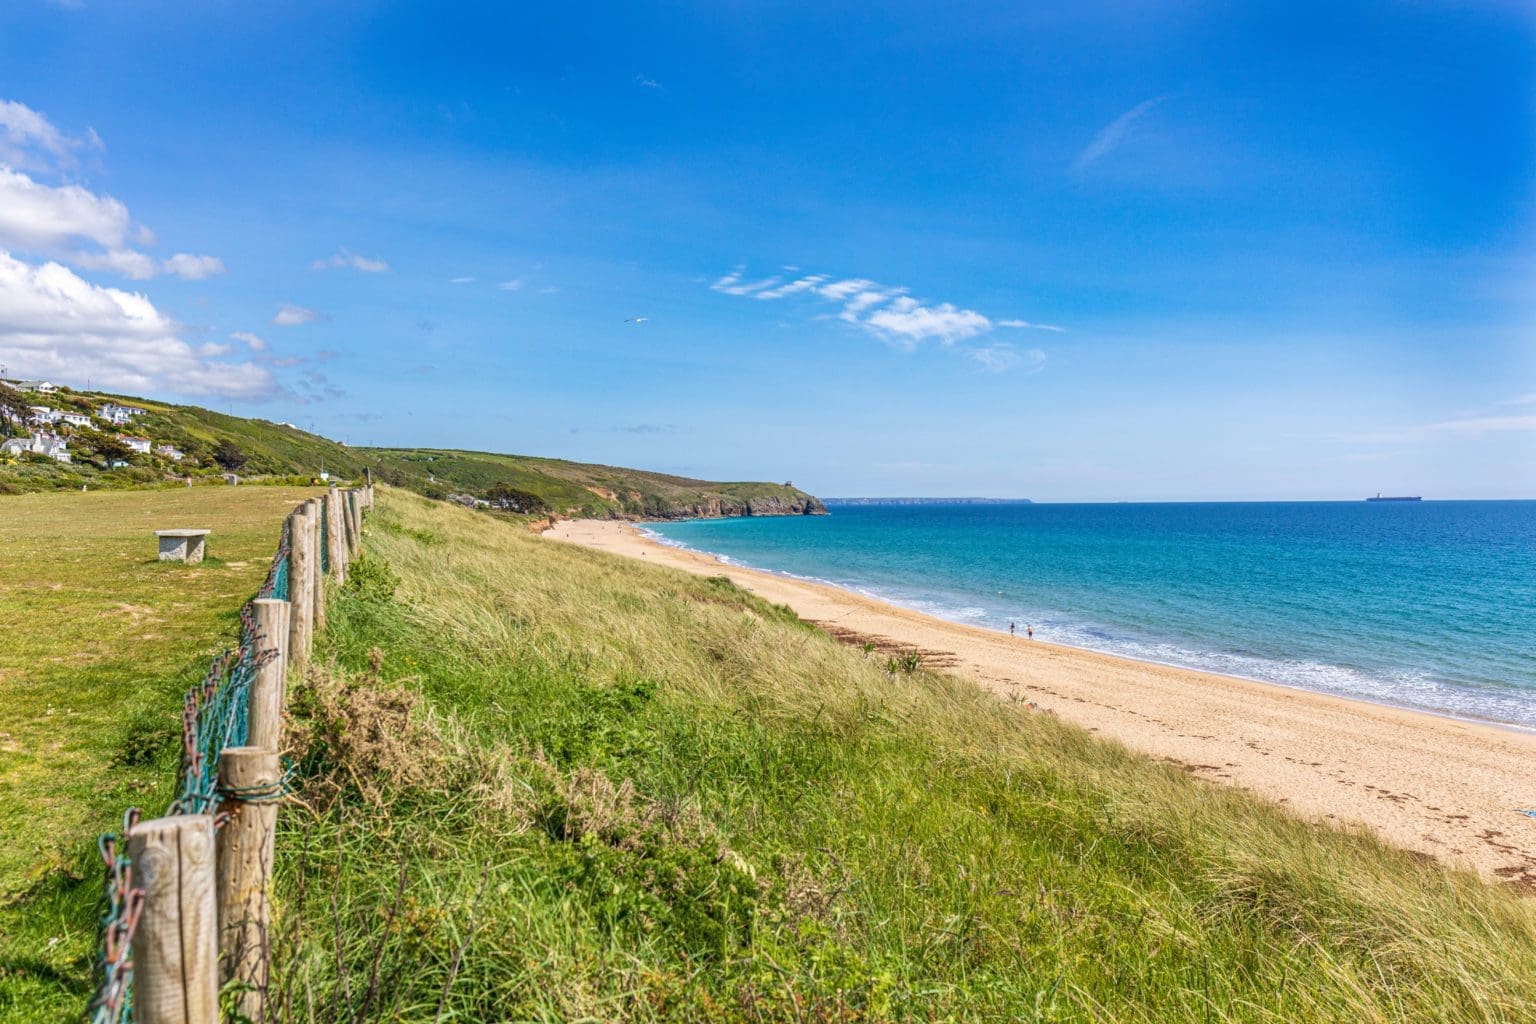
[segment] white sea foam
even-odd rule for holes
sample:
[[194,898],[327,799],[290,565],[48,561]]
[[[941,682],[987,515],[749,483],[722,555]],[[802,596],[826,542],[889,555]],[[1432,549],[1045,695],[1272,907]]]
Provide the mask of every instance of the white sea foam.
[[662,544],[708,555],[727,565],[754,569],[787,578],[828,585],[953,622],[1005,631],[1011,621],[1022,634],[1026,625],[1033,625],[1035,639],[1167,666],[1185,668],[1434,713],[1536,729],[1536,710],[1527,691],[1492,686],[1469,687],[1415,671],[1372,671],[1310,659],[1286,659],[1241,652],[1208,650],[1131,634],[1102,624],[1075,620],[1047,610],[979,606],[965,599],[976,595],[928,593],[846,579],[831,579],[765,568],[687,544],[643,527],[642,533]]

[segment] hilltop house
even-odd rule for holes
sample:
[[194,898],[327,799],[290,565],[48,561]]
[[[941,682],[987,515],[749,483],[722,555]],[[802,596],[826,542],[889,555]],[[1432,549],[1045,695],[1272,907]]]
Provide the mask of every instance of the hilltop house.
[[28,420],[37,424],[54,424],[61,420],[63,413],[48,406],[30,406]]
[[26,454],[37,454],[46,456],[62,463],[69,463],[73,460],[67,449],[68,443],[66,439],[53,435],[38,432],[27,438],[10,439],[0,444],[0,454],[11,456]]
[[9,382],[16,390],[49,394],[55,393],[58,389],[56,385],[44,380],[19,380]]
[[135,417],[143,414],[145,410],[141,408],[124,406],[109,402],[103,405],[99,414],[100,418],[115,426],[127,425]]
[[164,444],[156,446],[154,450],[156,454],[169,459],[175,462],[180,462],[184,457],[184,453],[169,444]]
[[148,455],[151,451],[152,443],[149,439],[145,438],[123,435],[119,435],[119,439],[133,451],[140,454]]

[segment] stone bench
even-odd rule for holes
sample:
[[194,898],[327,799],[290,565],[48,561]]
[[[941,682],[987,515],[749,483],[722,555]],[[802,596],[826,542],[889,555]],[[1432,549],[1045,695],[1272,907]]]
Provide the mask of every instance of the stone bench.
[[204,560],[207,536],[212,532],[208,529],[174,529],[168,530],[154,531],[159,543],[159,560],[181,562],[191,565],[199,564]]

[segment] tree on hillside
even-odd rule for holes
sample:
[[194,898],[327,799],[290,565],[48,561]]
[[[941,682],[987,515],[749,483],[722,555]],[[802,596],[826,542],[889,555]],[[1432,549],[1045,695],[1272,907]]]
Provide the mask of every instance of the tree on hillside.
[[224,469],[232,472],[240,470],[247,463],[247,456],[234,441],[226,437],[220,441],[213,454],[214,460]]
[[128,445],[115,436],[87,427],[76,429],[71,436],[70,441],[77,458],[82,455],[98,461],[103,468],[110,468],[114,462],[130,462],[135,454]]
[[514,488],[504,483],[498,483],[489,488],[485,493],[485,499],[497,508],[521,514],[541,514],[549,511],[549,507],[543,499],[532,493]]

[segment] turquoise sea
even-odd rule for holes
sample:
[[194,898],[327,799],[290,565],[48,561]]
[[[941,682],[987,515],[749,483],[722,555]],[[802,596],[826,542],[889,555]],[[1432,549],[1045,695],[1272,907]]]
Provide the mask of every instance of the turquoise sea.
[[1001,630],[1031,624],[1041,640],[1407,707],[1536,727],[1536,502],[1469,502],[1367,503],[1363,502],[839,506],[831,516],[687,521],[646,526],[657,538],[746,565],[830,583],[954,621]]

